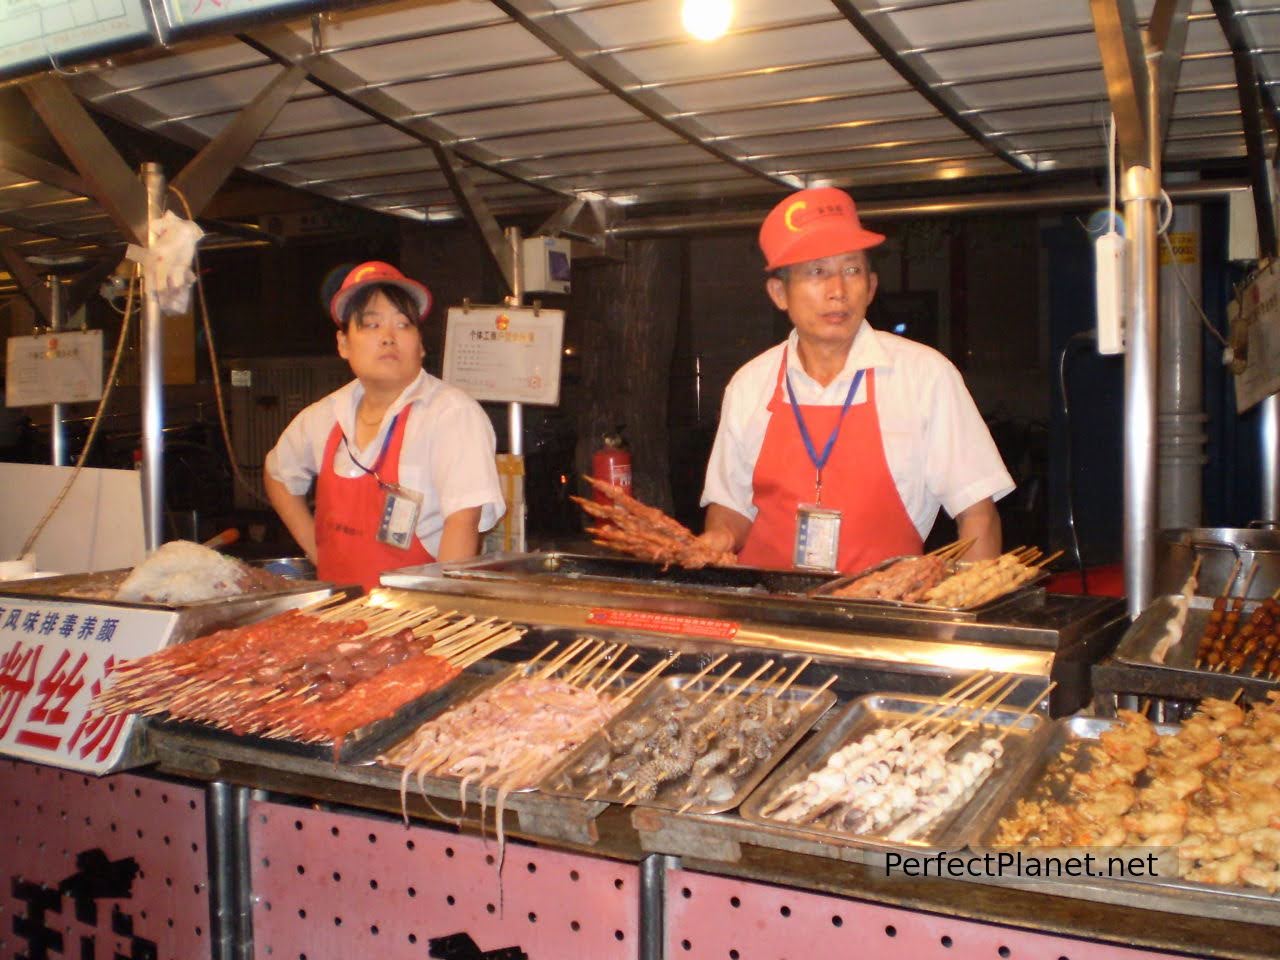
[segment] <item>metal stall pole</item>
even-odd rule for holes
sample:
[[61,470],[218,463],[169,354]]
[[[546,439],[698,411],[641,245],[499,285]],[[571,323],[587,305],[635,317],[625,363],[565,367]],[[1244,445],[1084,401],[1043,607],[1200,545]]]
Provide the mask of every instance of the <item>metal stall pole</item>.
[[251,856],[249,837],[249,814],[255,791],[247,787],[237,786],[232,788],[231,871],[235,881],[233,907],[235,919],[233,952],[237,960],[254,960],[253,907]]
[[1175,206],[1166,239],[1159,249],[1160,362],[1159,403],[1159,501],[1158,524],[1160,529],[1199,527],[1201,518],[1202,490],[1202,470],[1205,463],[1206,417],[1203,411],[1203,333],[1197,310],[1202,299],[1200,207],[1194,203]]
[[[52,403],[50,412],[51,454],[51,464],[55,466],[68,466],[68,460],[64,419],[64,403]],[[49,307],[49,322],[51,332],[56,333],[65,327],[65,303],[61,281],[56,273],[50,273],[47,278],[50,296]]]
[[208,885],[210,928],[210,960],[238,960],[236,949],[237,918],[236,903],[237,878],[236,874],[235,805],[232,786],[222,781],[211,781],[206,788],[206,848],[208,859]]
[[1261,482],[1261,508],[1260,519],[1270,522],[1280,522],[1280,392],[1263,400],[1260,405],[1259,434],[1262,473]]
[[662,854],[650,854],[640,863],[640,914],[638,956],[639,960],[660,960],[664,955],[666,888],[667,871],[680,867],[678,858]]
[[[163,376],[163,336],[161,310],[155,292],[148,287],[143,298],[141,341],[142,460],[143,508],[145,546],[148,551],[157,549],[163,541],[164,493],[163,460],[163,425],[164,417]],[[163,213],[166,185],[161,165],[154,163],[143,163],[141,171],[146,194],[148,223],[156,221]]]
[[1123,183],[1124,216],[1128,233],[1127,256],[1129,311],[1124,377],[1125,409],[1123,534],[1125,558],[1124,574],[1128,614],[1135,620],[1150,601],[1154,577],[1156,513],[1158,331],[1157,327],[1156,226],[1157,179],[1151,166],[1133,165],[1124,170]]
[[[511,258],[511,301],[514,306],[523,306],[524,291],[522,247],[522,236],[519,227],[510,227],[505,231]],[[523,405],[519,402],[510,402],[508,406],[508,445],[510,454],[523,459]],[[520,498],[520,508],[522,514],[514,525],[517,536],[513,537],[512,546],[517,552],[523,552],[527,545],[525,512],[526,508],[523,493]]]

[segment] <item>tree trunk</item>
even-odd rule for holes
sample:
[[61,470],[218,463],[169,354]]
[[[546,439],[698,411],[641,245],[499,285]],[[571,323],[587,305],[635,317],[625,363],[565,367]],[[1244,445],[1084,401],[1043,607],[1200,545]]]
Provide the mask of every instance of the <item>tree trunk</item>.
[[601,446],[602,436],[621,425],[633,458],[634,494],[640,499],[670,513],[672,503],[669,460],[668,408],[671,368],[682,293],[683,245],[679,239],[648,239],[627,242],[624,262],[575,266],[572,309],[579,312],[582,332],[580,349],[584,401],[577,412],[578,429],[577,464],[580,474],[590,473],[591,452]]

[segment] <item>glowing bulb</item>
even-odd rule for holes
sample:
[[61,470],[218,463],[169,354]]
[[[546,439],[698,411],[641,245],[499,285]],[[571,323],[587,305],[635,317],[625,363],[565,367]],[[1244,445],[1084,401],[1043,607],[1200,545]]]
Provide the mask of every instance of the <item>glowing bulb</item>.
[[682,21],[686,30],[698,40],[711,41],[723,36],[727,30],[733,15],[732,0],[684,0],[682,7]]

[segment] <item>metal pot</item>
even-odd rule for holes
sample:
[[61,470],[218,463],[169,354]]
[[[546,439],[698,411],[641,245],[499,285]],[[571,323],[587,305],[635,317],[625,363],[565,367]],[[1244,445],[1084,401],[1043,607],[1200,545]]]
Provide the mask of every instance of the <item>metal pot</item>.
[[316,580],[316,570],[314,565],[308,558],[304,557],[287,557],[253,560],[253,564],[271,573],[293,580]]
[[[1230,593],[1236,596],[1249,583],[1248,598],[1268,597],[1280,587],[1280,524],[1267,521],[1256,521],[1247,528],[1203,528],[1163,530],[1157,546],[1155,585],[1157,594],[1179,593],[1196,557],[1201,559],[1197,593],[1203,596],[1219,596],[1230,587]],[[1230,579],[1238,561],[1239,565],[1235,578]]]

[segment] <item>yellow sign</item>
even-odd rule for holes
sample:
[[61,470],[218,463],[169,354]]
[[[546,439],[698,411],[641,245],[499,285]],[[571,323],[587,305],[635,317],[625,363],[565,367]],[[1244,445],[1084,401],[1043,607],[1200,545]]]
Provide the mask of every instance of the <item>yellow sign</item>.
[[1169,243],[1160,245],[1159,260],[1161,267],[1170,263],[1169,248],[1171,245],[1177,264],[1194,264],[1198,262],[1198,250],[1196,240],[1196,235],[1192,232],[1169,232],[1167,236]]

